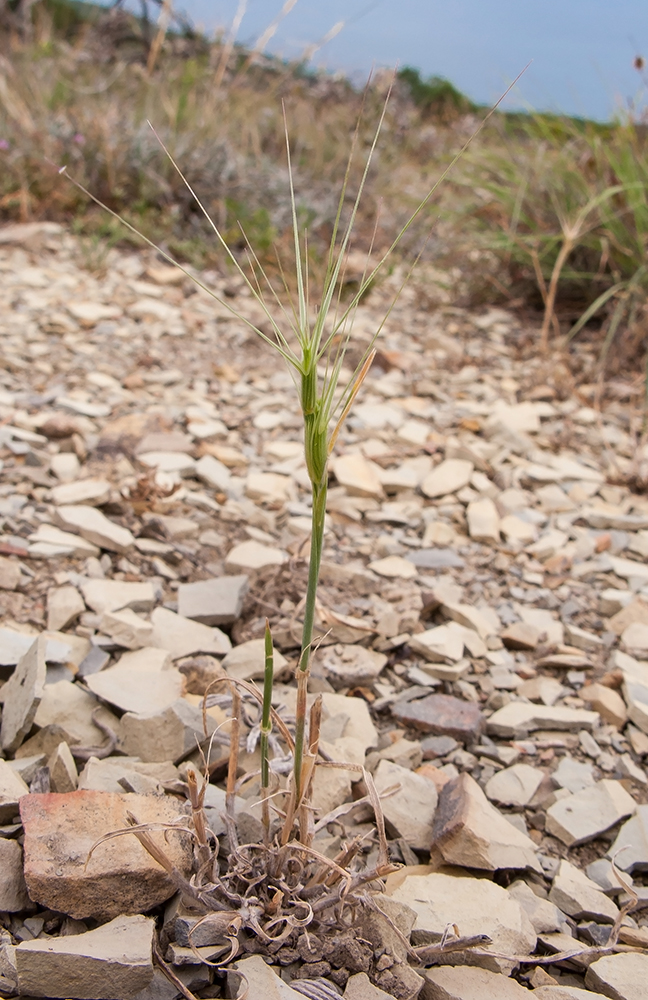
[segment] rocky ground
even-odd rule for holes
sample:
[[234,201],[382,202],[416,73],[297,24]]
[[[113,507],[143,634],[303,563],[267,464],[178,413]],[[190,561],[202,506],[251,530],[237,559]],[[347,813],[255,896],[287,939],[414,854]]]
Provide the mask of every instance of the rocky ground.
[[[200,960],[223,957],[223,938],[208,927],[189,941],[197,919],[180,903],[169,875],[131,835],[91,846],[135,817],[143,825],[186,821],[184,793],[203,738],[202,694],[217,678],[261,679],[264,618],[270,619],[277,648],[275,705],[290,728],[309,529],[308,493],[295,392],[282,363],[222,307],[151,255],[111,251],[101,277],[84,268],[83,246],[55,225],[30,224],[0,229],[1,596],[0,995],[156,1000],[243,995],[290,998],[419,996],[427,1000],[553,1000],[640,1000],[648,972],[648,772],[648,499],[627,489],[635,455],[633,386],[617,386],[619,399],[600,414],[570,385],[566,368],[531,357],[529,332],[504,310],[421,309],[415,292],[405,293],[381,337],[379,355],[337,448],[332,474],[311,692],[323,694],[322,751],[327,760],[366,765],[382,797],[392,859],[404,864],[377,899],[384,922],[362,927],[353,946],[324,946],[305,932],[268,967],[247,937],[238,970],[225,976]],[[376,862],[376,834],[360,771],[320,767],[314,789],[317,850],[332,859],[358,834],[363,846],[353,865]],[[230,695],[217,685],[207,702],[211,782],[205,800],[208,821],[222,844]],[[260,838],[256,706],[245,700],[237,807],[239,836]],[[391,293],[377,288],[359,310],[351,358],[368,342]],[[241,313],[262,323],[258,307],[233,278],[212,273],[204,279]],[[157,834],[177,869],[188,874],[192,860],[185,836]],[[278,782],[286,772],[285,747],[273,744]]]

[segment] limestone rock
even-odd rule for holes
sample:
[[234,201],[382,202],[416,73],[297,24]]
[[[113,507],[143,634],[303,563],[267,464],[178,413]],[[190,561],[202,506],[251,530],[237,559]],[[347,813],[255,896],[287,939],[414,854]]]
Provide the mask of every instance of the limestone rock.
[[443,786],[434,819],[432,845],[443,857],[446,863],[490,871],[511,868],[532,868],[539,871],[535,845],[532,840],[515,827],[489,803],[483,791],[469,773],[465,772]]
[[0,824],[11,822],[18,813],[18,805],[20,798],[28,793],[29,789],[25,782],[15,770],[4,760],[0,758]]
[[480,968],[465,966],[442,966],[424,971],[425,984],[422,994],[422,1000],[528,1000],[529,992],[517,982],[501,974]]
[[157,607],[151,615],[152,633],[149,641],[150,645],[168,651],[174,660],[200,653],[218,655],[228,652],[231,648],[231,642],[228,636],[218,628],[212,628],[173,612],[165,608]]
[[13,913],[23,910],[29,906],[29,899],[23,873],[23,853],[20,844],[14,840],[0,838],[0,912]]
[[348,494],[352,496],[367,497],[382,499],[384,495],[379,467],[360,454],[349,454],[338,457],[333,464],[333,470],[340,485],[344,486]]
[[52,792],[65,793],[73,791],[78,787],[78,775],[75,762],[67,743],[63,740],[50,757],[48,761],[48,768],[50,776],[50,787]]
[[231,549],[226,558],[225,565],[226,570],[234,574],[252,573],[272,567],[279,567],[287,561],[287,553],[280,549],[266,545],[254,540],[250,540],[237,545]]
[[487,730],[490,734],[503,738],[522,738],[532,731],[540,729],[577,731],[583,729],[590,731],[596,724],[599,718],[598,713],[584,710],[555,705],[551,706],[512,702],[495,712],[487,721]]
[[54,503],[58,506],[85,504],[92,506],[98,506],[104,504],[109,499],[111,490],[110,483],[105,480],[95,479],[85,479],[59,485],[51,489],[51,496]]
[[407,903],[417,914],[416,929],[443,934],[448,926],[456,925],[461,936],[487,934],[493,943],[481,950],[487,953],[491,949],[496,952],[512,955],[527,954],[535,948],[536,935],[528,918],[516,900],[505,890],[490,880],[436,873],[424,875],[409,875],[389,894],[396,900]]
[[135,539],[129,530],[116,524],[94,507],[79,504],[57,507],[54,512],[56,521],[62,529],[79,534],[88,541],[103,549],[120,553],[125,553],[134,545]]
[[161,794],[164,784],[171,784],[181,779],[178,770],[170,761],[147,763],[135,758],[124,756],[116,756],[103,759],[90,757],[79,776],[79,789],[84,790],[122,794],[125,791],[132,791],[141,794]]
[[370,685],[374,683],[387,663],[387,656],[359,645],[349,644],[338,644],[324,649],[320,655],[321,667],[325,672],[328,679],[334,688]]
[[372,984],[366,973],[360,973],[351,976],[347,982],[344,994],[344,1000],[390,1000],[390,994],[386,993],[381,989]]
[[[241,680],[263,680],[265,668],[265,644],[264,639],[252,639],[233,647],[226,655],[222,661],[222,665],[228,676]],[[279,674],[286,667],[288,662],[279,650],[275,649],[273,661],[274,673]]]
[[427,660],[434,663],[451,663],[459,661],[463,655],[464,647],[464,638],[460,628],[453,628],[449,625],[442,625],[416,634],[412,636],[409,644],[414,651],[421,654]]
[[42,634],[30,646],[19,661],[13,673],[2,689],[3,704],[2,723],[0,731],[0,743],[4,751],[15,751],[21,744],[31,728],[43,695],[46,677],[46,638]]
[[534,796],[544,777],[544,772],[527,764],[516,764],[497,772],[486,784],[485,791],[488,798],[503,805],[514,806],[526,806]]
[[614,923],[619,911],[610,898],[601,891],[600,887],[586,876],[582,871],[563,859],[560,864],[548,898],[565,913],[577,920],[593,920],[604,923]]
[[21,571],[18,563],[6,558],[0,557],[0,590],[14,591],[19,585],[21,580]]
[[580,761],[568,756],[561,758],[559,766],[552,774],[553,781],[573,794],[595,784],[592,764]]
[[110,636],[116,644],[130,650],[137,650],[150,644],[153,628],[152,624],[141,618],[131,608],[126,608],[120,611],[111,611],[103,613],[100,623],[100,629],[106,635]]
[[410,561],[398,555],[392,555],[369,563],[369,569],[380,576],[388,578],[401,579],[411,579],[417,576],[418,572],[416,566]]
[[570,986],[555,985],[557,986],[545,985],[536,988],[533,993],[537,1000],[609,1000],[608,996],[601,993]]
[[233,997],[262,998],[266,1000],[302,1000],[303,994],[297,992],[284,982],[273,968],[267,964],[260,955],[252,955],[236,962],[236,967],[228,967],[228,987],[229,995]]
[[585,979],[586,984],[589,988],[600,991],[606,997],[611,997],[615,1000],[643,1000],[645,993],[645,986],[648,975],[648,954],[642,953],[627,953],[604,956],[589,966]]
[[474,541],[496,544],[500,541],[500,534],[499,530],[500,520],[496,506],[492,499],[486,497],[469,503],[466,511],[469,535]]
[[501,633],[500,637],[506,648],[517,650],[534,650],[538,644],[540,639],[541,631],[532,625],[522,622],[516,622],[509,626]]
[[548,900],[537,895],[527,883],[520,879],[511,884],[507,891],[518,901],[530,920],[537,934],[559,931],[565,922],[565,916],[558,907]]
[[100,720],[114,730],[117,726],[117,718],[91,694],[78,684],[65,680],[45,685],[43,696],[34,720],[35,725],[43,730],[47,727],[57,727],[61,735],[56,744],[63,738],[70,745],[79,743],[85,746],[99,746],[105,744],[106,736],[94,723],[92,715],[96,712]]
[[426,476],[421,485],[422,492],[431,499],[453,493],[468,485],[474,469],[473,463],[462,459],[445,459]]
[[210,626],[231,624],[240,616],[244,597],[248,589],[248,578],[245,574],[198,581],[194,583],[181,584],[178,589],[178,613],[182,616]]
[[21,942],[15,951],[19,990],[22,994],[37,997],[65,998],[73,996],[79,1000],[131,1000],[152,981],[154,972],[152,958],[152,952],[155,924],[152,918],[137,916],[119,916],[98,928],[79,934]]
[[64,531],[50,524],[40,524],[36,532],[29,535],[30,546],[29,550],[30,554],[48,558],[54,558],[58,556],[72,556],[80,558],[95,557],[99,556],[101,550],[95,545],[79,535]]
[[60,587],[49,589],[47,595],[47,629],[56,631],[63,629],[77,618],[85,609],[85,604],[77,588],[71,585],[65,585]]
[[151,582],[124,582],[116,580],[94,579],[81,581],[80,587],[85,603],[97,613],[102,614],[127,608],[136,611],[150,611],[154,604],[156,599],[155,590]]
[[622,728],[627,720],[627,711],[624,701],[618,692],[611,688],[599,683],[594,683],[585,686],[580,693],[582,700],[589,704],[593,710],[598,712],[602,719],[618,728]]
[[614,843],[608,853],[608,857],[614,857],[616,866],[620,869],[627,872],[648,870],[648,805],[638,805],[635,813],[621,828]]
[[547,809],[546,830],[570,847],[587,842],[603,833],[622,819],[633,814],[636,808],[635,802],[619,782],[608,779],[604,779],[592,786],[556,802]]
[[207,734],[204,733],[201,708],[193,706],[181,698],[164,710],[146,715],[127,712],[122,716],[119,733],[119,747],[126,754],[146,762],[178,761],[196,749],[197,745],[210,736],[216,727],[214,720],[208,714],[207,719]]
[[401,785],[396,792],[383,798],[381,803],[387,826],[391,829],[394,836],[403,838],[409,846],[417,850],[429,850],[432,838],[432,825],[437,804],[437,791],[432,781],[423,776],[389,761],[382,759],[373,777],[379,794],[384,793],[388,788]]
[[[102,835],[128,827],[127,813],[134,815],[139,823],[173,823],[180,820],[182,807],[170,799],[145,795],[117,794],[82,790],[64,794],[32,794],[24,796],[19,804],[25,833],[25,877],[30,896],[36,902],[77,918],[109,919],[120,914],[146,911],[169,898],[175,891],[175,886],[163,868],[155,862],[134,836],[128,835],[107,841],[96,848],[86,867],[87,853]],[[191,845],[187,834],[179,833],[150,834],[180,870],[187,876],[191,869]]]
[[184,693],[184,678],[176,668],[172,666],[170,653],[150,646],[136,651],[123,654],[118,663],[86,678],[86,684],[94,694],[124,711],[144,714],[164,710]]

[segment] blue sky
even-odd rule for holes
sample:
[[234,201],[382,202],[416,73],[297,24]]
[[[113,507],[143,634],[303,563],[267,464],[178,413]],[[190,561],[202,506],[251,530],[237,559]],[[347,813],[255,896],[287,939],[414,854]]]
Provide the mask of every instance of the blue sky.
[[[270,51],[294,59],[310,44],[322,38],[338,21],[346,22],[340,33],[316,54],[314,64],[344,71],[361,80],[373,66],[413,65],[425,75],[436,74],[446,77],[474,100],[481,103],[493,103],[528,61],[534,61],[508,102],[508,107],[531,107],[605,119],[638,94],[642,83],[631,62],[638,53],[648,57],[648,3],[644,0],[325,0],[298,0],[269,45]],[[176,0],[177,9],[185,9],[194,23],[210,30],[230,26],[240,0]],[[249,0],[238,34],[239,42],[254,42],[280,10],[284,0]]]

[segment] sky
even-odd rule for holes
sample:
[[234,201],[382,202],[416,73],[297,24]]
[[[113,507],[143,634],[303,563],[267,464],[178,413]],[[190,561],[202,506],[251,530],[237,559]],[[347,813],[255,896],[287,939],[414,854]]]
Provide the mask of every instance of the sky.
[[[339,22],[345,22],[336,35],[316,52],[312,64],[350,75],[360,83],[374,66],[414,65],[424,75],[443,75],[478,104],[493,104],[528,62],[533,61],[506,102],[508,107],[555,111],[605,120],[634,99],[646,103],[646,88],[632,64],[636,55],[648,56],[648,3],[644,0],[325,0],[296,0],[293,8],[283,20],[267,48],[275,54],[292,59],[300,57],[306,48],[324,38]],[[193,23],[209,31],[230,28],[241,0],[175,0],[176,9],[186,11]],[[280,12],[284,0],[249,0],[237,34],[238,42],[254,43]]]

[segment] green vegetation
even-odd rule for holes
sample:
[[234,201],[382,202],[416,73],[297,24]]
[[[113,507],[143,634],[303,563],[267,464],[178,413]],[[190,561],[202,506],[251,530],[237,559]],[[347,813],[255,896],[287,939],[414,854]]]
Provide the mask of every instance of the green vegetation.
[[423,113],[447,121],[462,115],[480,110],[479,106],[474,104],[449,81],[443,77],[433,76],[426,79],[422,78],[419,70],[411,67],[403,67],[397,74],[399,80],[405,84],[414,103]]

